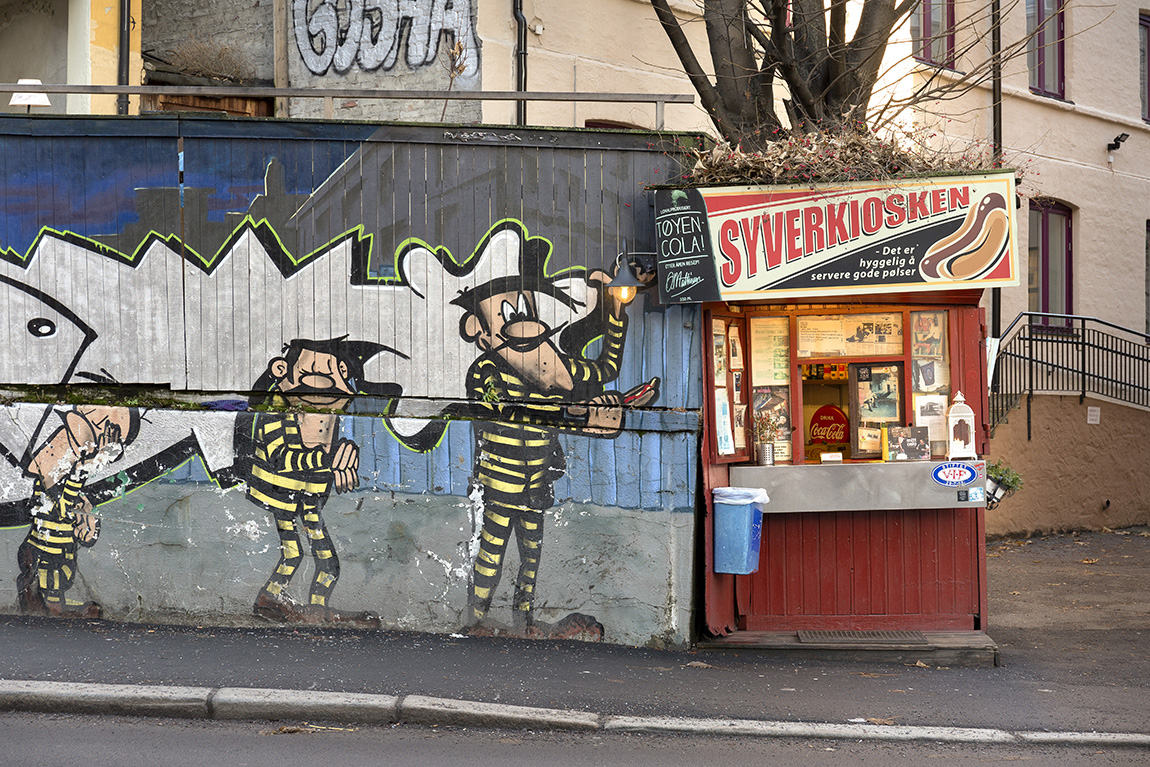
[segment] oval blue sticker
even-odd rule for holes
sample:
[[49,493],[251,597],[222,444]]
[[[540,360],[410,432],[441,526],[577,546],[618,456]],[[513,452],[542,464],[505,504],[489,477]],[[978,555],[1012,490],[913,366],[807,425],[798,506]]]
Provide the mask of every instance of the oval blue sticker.
[[941,485],[949,487],[959,487],[969,485],[975,481],[977,474],[973,467],[963,463],[950,462],[940,464],[933,469],[932,476],[935,482]]

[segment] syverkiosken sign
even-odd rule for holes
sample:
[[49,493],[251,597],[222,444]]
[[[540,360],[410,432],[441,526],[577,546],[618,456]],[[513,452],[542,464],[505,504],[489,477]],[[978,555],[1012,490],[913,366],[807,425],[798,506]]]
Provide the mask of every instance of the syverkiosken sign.
[[1016,239],[1014,175],[1010,171],[981,174],[822,186],[725,187],[657,190],[655,225],[661,300],[666,304],[715,300],[736,301],[1012,286],[1019,284]]

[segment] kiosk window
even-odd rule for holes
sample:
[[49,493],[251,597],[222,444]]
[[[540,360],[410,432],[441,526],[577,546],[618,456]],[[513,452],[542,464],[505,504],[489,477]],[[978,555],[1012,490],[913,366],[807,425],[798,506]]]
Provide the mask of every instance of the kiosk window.
[[[840,453],[844,459],[879,459],[885,457],[882,436],[892,428],[907,432],[916,449],[908,459],[925,458],[927,433],[932,455],[945,454],[945,415],[951,392],[951,358],[947,309],[903,308],[893,311],[835,312],[790,305],[774,312],[722,319],[716,313],[712,319],[710,350],[715,366],[712,372],[715,413],[725,410],[731,426],[716,420],[716,455],[731,460],[754,455],[750,447],[759,437],[754,428],[759,413],[772,411],[786,417],[774,436],[775,460],[819,461],[823,453]],[[732,337],[745,339],[746,346],[739,349],[741,370],[730,370]],[[742,326],[743,336],[731,335],[731,326]],[[889,451],[901,460],[903,451]],[[729,442],[724,432],[731,428]]]

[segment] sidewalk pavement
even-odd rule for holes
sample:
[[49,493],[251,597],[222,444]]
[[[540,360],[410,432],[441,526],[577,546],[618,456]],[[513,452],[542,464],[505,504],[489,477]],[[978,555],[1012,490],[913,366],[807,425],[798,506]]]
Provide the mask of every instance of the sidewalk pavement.
[[1150,533],[1142,530],[992,541],[989,545],[990,634],[1003,649],[1002,667],[971,669],[916,663],[843,662],[793,658],[779,653],[666,651],[584,643],[273,627],[210,628],[0,617],[0,709],[204,718],[428,724],[487,727],[879,740],[1120,746],[1150,749],[1150,651]]

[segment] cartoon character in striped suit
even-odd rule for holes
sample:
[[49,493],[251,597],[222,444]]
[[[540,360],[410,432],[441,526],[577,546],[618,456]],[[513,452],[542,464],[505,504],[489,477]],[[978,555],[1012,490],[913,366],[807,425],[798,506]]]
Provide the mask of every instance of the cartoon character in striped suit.
[[[280,541],[280,557],[268,581],[260,591],[253,607],[254,614],[276,621],[378,628],[379,618],[370,613],[333,610],[328,603],[340,575],[339,559],[321,513],[333,489],[340,494],[358,487],[359,448],[353,441],[340,437],[339,412],[345,412],[357,393],[364,361],[385,348],[371,342],[356,342],[341,338],[320,341],[297,339],[285,346],[283,356],[275,358],[256,385],[257,390],[270,392],[265,401],[273,412],[259,412],[239,420],[237,427],[237,455],[250,449],[246,491],[249,499],[272,514]],[[315,568],[306,605],[295,602],[285,591],[303,560],[300,526],[307,535]],[[293,404],[321,412],[286,412]]]
[[[585,277],[598,310],[567,326],[550,327],[540,313],[540,297],[547,296],[572,309],[577,302],[545,268],[552,244],[544,238],[528,236],[516,221],[492,228],[473,256],[470,282],[451,303],[465,310],[460,322],[461,335],[481,351],[467,372],[467,388],[474,418],[475,456],[472,497],[482,515],[482,527],[472,571],[467,620],[470,633],[491,633],[494,629],[484,623],[502,573],[510,539],[514,536],[520,561],[513,592],[513,633],[525,636],[602,636],[603,628],[593,617],[574,612],[552,626],[534,618],[535,590],[543,541],[544,512],[554,504],[553,483],[566,472],[566,461],[557,435],[561,430],[610,439],[622,430],[625,405],[644,405],[658,397],[658,378],[626,394],[604,388],[619,376],[627,326],[624,302],[606,294],[610,276],[598,270]],[[562,349],[583,349],[596,335],[603,337],[601,352],[592,360]]]
[[134,408],[83,405],[56,412],[62,422],[29,459],[26,475],[34,479],[33,493],[29,503],[31,525],[17,555],[20,570],[17,580],[18,600],[22,611],[31,614],[70,618],[100,618],[102,613],[101,606],[93,601],[83,602],[66,597],[78,574],[77,547],[92,547],[100,535],[100,521],[84,488],[90,476],[122,456],[125,446],[132,443],[140,429],[141,412]]

